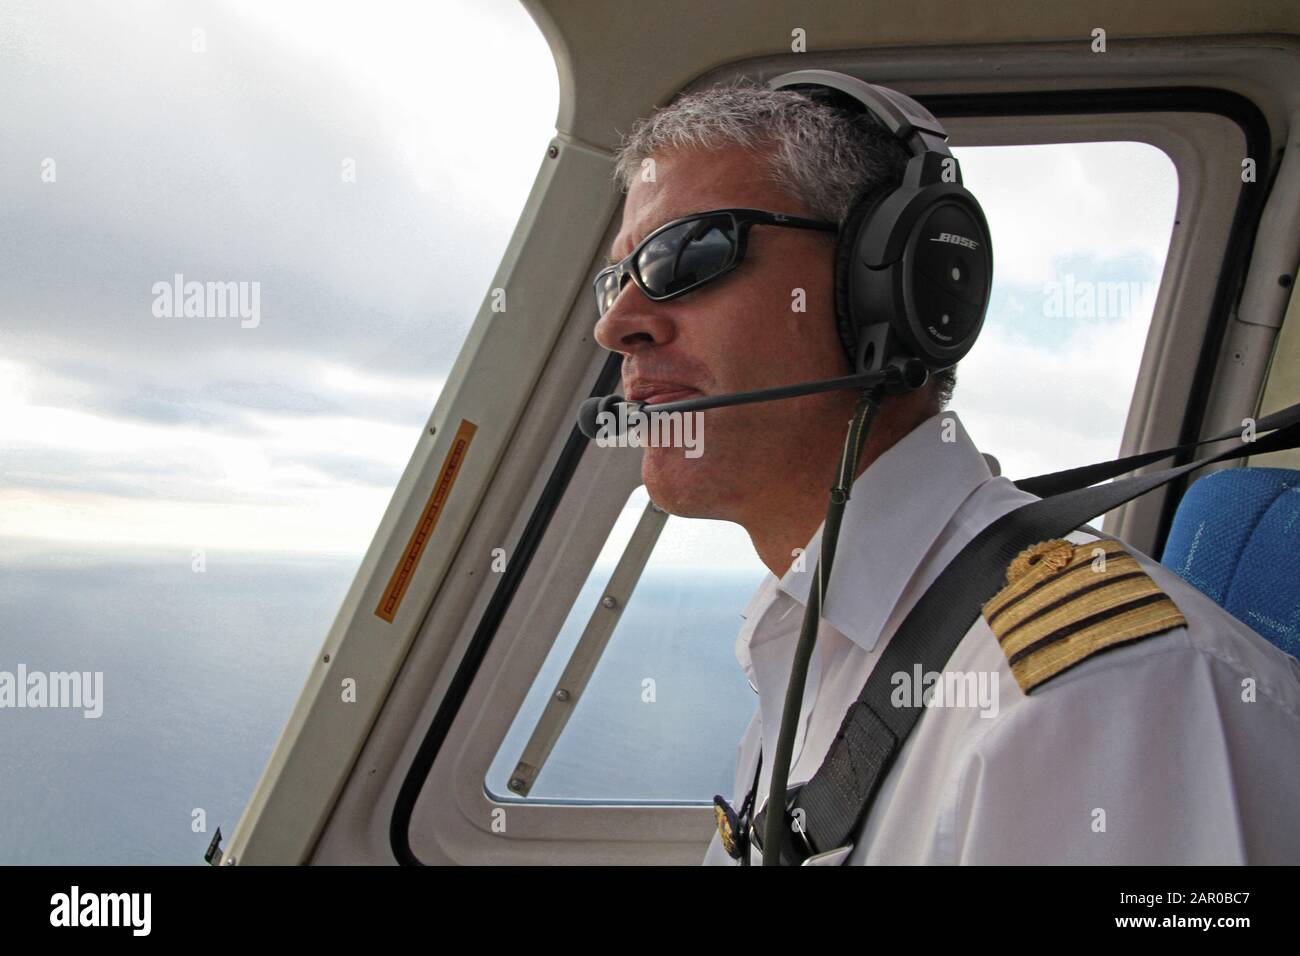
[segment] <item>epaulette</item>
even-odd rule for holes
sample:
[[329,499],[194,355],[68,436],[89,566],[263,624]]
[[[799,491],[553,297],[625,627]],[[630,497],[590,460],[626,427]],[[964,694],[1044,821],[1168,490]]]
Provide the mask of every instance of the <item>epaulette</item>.
[[1019,686],[1026,694],[1040,684],[1105,649],[1158,634],[1188,623],[1175,605],[1117,540],[1099,540],[1078,544],[1056,538],[1023,550],[1007,568],[1007,586],[983,606],[983,617],[999,641]]

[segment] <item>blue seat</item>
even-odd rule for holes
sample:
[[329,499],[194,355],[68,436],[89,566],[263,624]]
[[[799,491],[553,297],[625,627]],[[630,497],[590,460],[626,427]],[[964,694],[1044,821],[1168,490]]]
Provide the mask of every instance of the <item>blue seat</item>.
[[1179,504],[1161,562],[1214,600],[1227,611],[1292,656],[1300,657],[1300,470],[1244,466],[1213,473],[1193,482]]

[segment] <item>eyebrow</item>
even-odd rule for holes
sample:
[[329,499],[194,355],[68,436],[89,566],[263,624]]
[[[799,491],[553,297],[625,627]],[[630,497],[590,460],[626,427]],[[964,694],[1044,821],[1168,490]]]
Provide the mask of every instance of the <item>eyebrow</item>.
[[[641,236],[632,246],[633,250],[649,235],[663,226],[678,219],[696,214],[692,212],[674,212],[644,232]],[[616,257],[611,253],[606,256],[605,267],[612,266],[621,261],[623,257]]]

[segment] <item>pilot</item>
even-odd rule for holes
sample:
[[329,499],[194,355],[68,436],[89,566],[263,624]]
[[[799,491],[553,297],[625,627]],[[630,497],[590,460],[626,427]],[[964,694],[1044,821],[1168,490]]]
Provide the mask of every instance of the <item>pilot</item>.
[[[987,603],[939,675],[896,674],[900,694],[929,693],[932,702],[903,746],[851,843],[815,860],[820,863],[1131,864],[1300,863],[1300,682],[1296,663],[1160,564],[1121,541],[1082,529],[1026,550],[1007,568],[1006,589]],[[625,138],[617,168],[627,201],[610,262],[637,254],[642,276],[617,276],[602,295],[595,337],[605,349],[622,353],[624,396],[654,403],[849,375],[852,368],[836,329],[832,282],[835,233],[855,198],[873,185],[900,180],[909,153],[872,119],[813,101],[797,92],[740,84],[686,95],[637,124]],[[992,471],[950,403],[956,375],[948,368],[913,392],[884,396],[857,463],[799,715],[789,776],[792,786],[812,777],[895,629],[949,561],[981,528],[1032,498]],[[827,500],[857,395],[845,390],[704,411],[703,454],[691,458],[672,447],[645,447],[641,476],[653,501],[673,515],[728,520],[743,526],[769,573],[747,605],[735,647],[739,665],[757,694],[757,711],[738,747],[733,791],[718,800],[719,829],[704,855],[706,864],[758,864],[762,859],[744,824],[764,808],[791,664],[819,548]],[[714,261],[705,279],[660,289],[648,275],[667,258],[689,280],[691,255]]]

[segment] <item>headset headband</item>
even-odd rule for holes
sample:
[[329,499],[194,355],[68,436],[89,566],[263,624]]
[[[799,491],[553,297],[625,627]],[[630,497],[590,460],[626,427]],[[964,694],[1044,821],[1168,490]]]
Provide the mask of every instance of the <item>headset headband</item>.
[[855,104],[865,109],[891,133],[909,146],[915,156],[931,151],[946,157],[950,155],[946,142],[948,135],[942,125],[932,113],[913,99],[895,90],[867,83],[859,78],[828,70],[811,69],[787,73],[770,80],[769,87],[773,89],[791,89],[818,98],[827,96],[817,92],[819,88],[840,93],[852,99]]

